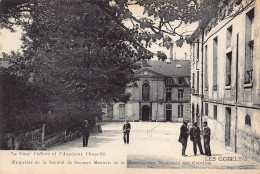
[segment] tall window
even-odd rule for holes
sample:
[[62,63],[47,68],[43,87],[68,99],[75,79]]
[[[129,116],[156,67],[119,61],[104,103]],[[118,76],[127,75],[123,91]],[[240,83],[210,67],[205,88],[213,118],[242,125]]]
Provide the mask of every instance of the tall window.
[[195,73],[193,73],[192,76],[192,88],[194,88],[195,75]]
[[254,41],[254,9],[253,9],[247,13],[246,18],[246,34],[245,38],[246,44],[246,51],[245,49],[246,54],[245,59],[245,83],[249,83],[252,82],[252,78],[253,64],[253,59]]
[[193,55],[192,53],[193,57],[193,62],[195,62],[195,44],[193,42]]
[[199,93],[199,71],[197,71],[197,93]]
[[196,53],[197,51],[197,56],[196,61],[199,61],[199,51],[200,53],[199,48],[199,39],[197,42],[197,48]]
[[149,100],[149,94],[150,88],[148,83],[144,83],[142,86],[142,99],[145,100]]
[[208,62],[207,64],[208,60],[208,48],[206,44],[205,49],[205,74],[204,72],[205,76],[205,90],[208,90]]
[[181,105],[178,105],[178,118],[183,118],[183,105],[179,104]]
[[230,86],[231,84],[231,73],[232,59],[232,52],[230,52],[226,54],[226,86]]
[[208,116],[208,103],[205,103],[205,115]]
[[214,119],[217,120],[217,105],[214,105]]
[[218,39],[217,37],[213,39],[213,90],[217,90],[217,68],[218,52]]
[[172,100],[172,96],[171,98],[172,94],[172,88],[166,88],[166,101],[171,101]]
[[179,100],[183,100],[183,96],[184,90],[182,89],[178,89],[178,98]]
[[226,48],[227,48],[231,47],[232,41],[232,26],[231,25],[228,29],[227,27],[226,41]]

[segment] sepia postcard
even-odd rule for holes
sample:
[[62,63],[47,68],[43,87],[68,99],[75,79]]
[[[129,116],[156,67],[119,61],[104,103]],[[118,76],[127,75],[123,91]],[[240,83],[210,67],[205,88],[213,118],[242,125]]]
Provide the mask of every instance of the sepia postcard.
[[0,0],[0,174],[29,174],[106,173],[143,174],[158,173],[162,174],[181,173],[260,173],[260,22],[260,0],[103,0]]

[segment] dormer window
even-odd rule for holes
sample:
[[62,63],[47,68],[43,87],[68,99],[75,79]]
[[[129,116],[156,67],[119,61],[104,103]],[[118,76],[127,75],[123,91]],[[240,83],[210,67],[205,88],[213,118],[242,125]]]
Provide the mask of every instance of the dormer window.
[[179,77],[178,80],[178,84],[182,85],[184,82],[184,81],[183,77]]
[[181,64],[177,64],[176,67],[177,68],[181,68]]
[[167,78],[166,79],[166,85],[172,85],[173,83],[173,79],[169,77]]

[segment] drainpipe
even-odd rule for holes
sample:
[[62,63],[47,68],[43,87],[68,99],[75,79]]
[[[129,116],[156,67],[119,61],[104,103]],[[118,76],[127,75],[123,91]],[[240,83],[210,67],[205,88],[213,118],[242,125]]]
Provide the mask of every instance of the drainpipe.
[[156,117],[156,123],[158,120],[158,106],[159,102],[158,93],[158,86],[159,84],[158,83],[159,79],[157,77],[157,104]]
[[238,96],[238,57],[239,51],[238,53],[239,43],[239,33],[237,33],[236,51],[236,75],[235,90],[236,90],[235,93],[235,111],[236,109],[235,118],[235,145],[234,143],[235,149],[235,153],[237,153],[237,126],[238,118],[237,114],[238,114],[237,108]]
[[201,129],[203,129],[203,123],[202,125],[203,121],[203,117],[204,115],[203,112],[204,114],[203,109],[204,108],[203,105],[204,96],[203,81],[204,83],[203,78],[203,71],[204,73],[203,69],[203,65],[204,51],[204,30],[202,27],[201,31],[202,29],[202,34],[201,49]]

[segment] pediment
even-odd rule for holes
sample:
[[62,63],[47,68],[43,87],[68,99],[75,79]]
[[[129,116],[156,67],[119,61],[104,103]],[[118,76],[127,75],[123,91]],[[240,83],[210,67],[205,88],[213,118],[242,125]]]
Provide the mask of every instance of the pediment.
[[135,74],[136,77],[153,78],[157,78],[164,77],[162,78],[166,77],[164,75],[151,70],[148,68],[143,68],[143,69],[136,71]]

